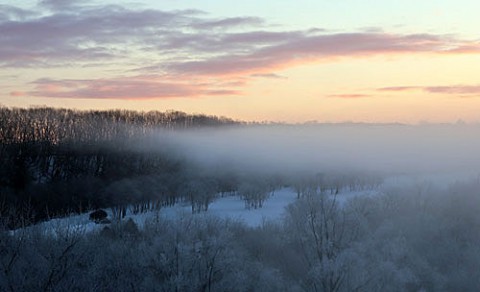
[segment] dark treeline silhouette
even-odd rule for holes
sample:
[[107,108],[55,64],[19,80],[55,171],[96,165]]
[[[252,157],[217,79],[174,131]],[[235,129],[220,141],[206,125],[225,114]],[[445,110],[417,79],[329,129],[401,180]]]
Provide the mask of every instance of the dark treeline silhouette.
[[[149,203],[155,199],[167,203],[173,203],[168,200],[168,193],[175,193],[178,183],[174,178],[181,177],[185,167],[181,161],[168,157],[159,152],[151,153],[134,151],[126,148],[115,148],[93,145],[73,146],[69,144],[54,145],[46,143],[9,144],[5,147],[1,158],[0,199],[9,207],[13,207],[17,210],[15,216],[21,215],[17,211],[26,208],[33,212],[31,220],[35,222],[53,217],[66,215],[72,212],[84,212],[93,208],[117,206],[122,206],[135,202],[142,202]],[[148,185],[149,190],[141,193],[151,193],[150,197],[137,195],[139,187],[129,187],[128,181],[142,181]],[[160,184],[169,189],[162,193],[154,192],[154,186]],[[147,177],[156,184],[146,182]]]
[[[0,216],[6,219],[12,229],[24,224],[17,219],[27,217],[34,223],[56,217],[85,212],[99,208],[111,208],[113,216],[118,219],[124,217],[129,207],[135,213],[156,210],[166,205],[172,205],[181,200],[191,203],[193,213],[207,211],[210,203],[220,194],[236,194],[245,199],[245,208],[261,208],[264,202],[277,188],[287,185],[293,186],[299,195],[312,184],[323,191],[329,190],[333,193],[344,187],[355,188],[369,187],[378,183],[377,179],[363,173],[347,175],[318,175],[305,181],[306,175],[299,177],[284,173],[276,174],[274,169],[261,173],[253,173],[249,170],[235,168],[235,165],[215,164],[198,165],[188,154],[190,148],[175,151],[176,143],[171,144],[172,135],[157,135],[161,132],[183,131],[195,128],[246,125],[229,119],[202,115],[190,115],[180,112],[140,112],[120,110],[102,111],[79,111],[66,109],[38,108],[25,109],[0,107]],[[188,135],[195,133],[209,135],[210,131],[189,131]],[[193,148],[202,143],[192,142]],[[182,144],[189,144],[188,139]]]
[[[8,217],[13,228],[16,218],[28,216],[21,210],[28,210],[31,222],[36,222],[53,217],[66,215],[70,212],[83,212],[94,208],[118,206],[123,213],[126,205],[135,203],[138,211],[158,207],[162,204],[175,204],[181,178],[187,181],[185,161],[157,150],[143,151],[135,150],[131,145],[139,145],[152,134],[161,129],[174,130],[202,127],[211,127],[239,124],[231,119],[202,115],[190,115],[176,111],[164,112],[140,112],[120,110],[102,111],[79,111],[67,109],[39,108],[22,109],[0,107],[0,202],[4,209],[15,210],[8,214],[4,211],[1,217]],[[148,186],[149,190],[141,191],[144,185]]]
[[5,144],[35,142],[48,142],[54,144],[70,141],[77,143],[82,142],[92,143],[132,137],[148,133],[159,128],[166,129],[184,129],[196,127],[230,125],[241,123],[224,117],[210,116],[199,114],[190,115],[179,111],[173,111],[161,112],[157,111],[143,112],[124,110],[109,110],[101,111],[97,110],[83,111],[68,109],[58,109],[46,107],[27,108],[14,108],[0,107],[0,143]]

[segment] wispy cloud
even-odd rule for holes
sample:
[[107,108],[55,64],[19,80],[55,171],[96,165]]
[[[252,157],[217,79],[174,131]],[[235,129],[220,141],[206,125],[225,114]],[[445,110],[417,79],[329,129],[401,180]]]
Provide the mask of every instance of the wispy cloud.
[[425,90],[432,93],[455,94],[470,94],[479,95],[480,93],[480,85],[456,85],[454,86],[432,86],[424,88],[424,90]]
[[[71,79],[55,80],[46,78],[37,80],[33,82],[35,89],[21,95],[27,95],[43,97],[66,98],[123,99],[144,99],[161,98],[184,97],[193,97],[217,95],[235,95],[240,93],[237,90],[228,88],[225,84],[219,83],[209,83],[189,81],[190,82],[169,80],[161,76],[136,76],[132,77],[122,77],[107,79],[93,79],[79,80]],[[11,96],[19,96],[16,92],[12,92]]]
[[67,0],[40,0],[38,4],[41,7],[43,7],[53,11],[57,11],[64,10],[62,11],[73,9],[78,9],[82,7],[82,5],[84,5],[92,1],[88,0],[82,0],[81,4],[75,1]]
[[0,4],[0,22],[11,20],[24,20],[30,17],[34,17],[38,15],[38,13],[37,12],[21,8],[9,5],[4,5]]
[[291,38],[286,38],[280,43],[260,48],[252,48],[248,54],[229,54],[200,60],[170,63],[170,68],[178,72],[213,75],[248,73],[270,71],[282,69],[301,63],[316,61],[328,61],[341,57],[352,57],[378,55],[385,55],[415,53],[451,53],[467,44],[476,48],[480,53],[480,46],[450,37],[430,35],[395,35],[383,33],[348,33],[312,35],[304,33]]
[[[173,27],[177,30],[188,27],[199,20],[190,15],[191,11],[179,11],[169,12],[154,10],[134,10],[119,6],[90,6],[79,9],[70,6],[65,11],[59,12],[55,10],[21,20],[15,19],[10,13],[0,20],[0,65],[14,67],[63,64],[67,63],[88,62],[94,60],[115,58],[119,60],[134,52],[151,49],[152,45],[166,43],[174,33],[170,32],[169,28]],[[61,3],[70,3],[70,1],[55,1],[54,5]],[[162,48],[158,46],[157,51],[161,52]]]
[[215,20],[211,20],[199,21],[198,23],[194,23],[191,27],[198,29],[208,29],[206,30],[215,29],[223,29],[232,27],[236,27],[255,26],[264,24],[264,20],[258,17],[233,17],[231,18],[227,18]]
[[414,91],[421,91],[429,93],[457,95],[480,95],[480,85],[451,85],[447,86],[408,86],[388,87],[378,88],[377,91],[389,92]]
[[347,99],[352,99],[365,98],[370,97],[373,95],[363,94],[335,94],[331,95],[328,95],[328,97],[336,98]]
[[[32,95],[64,97],[115,98],[155,98],[185,96],[199,96],[203,94],[235,94],[253,78],[283,78],[276,72],[301,64],[311,62],[328,62],[343,58],[353,58],[380,55],[390,55],[436,53],[462,54],[480,53],[480,44],[476,41],[465,40],[448,35],[420,34],[391,34],[380,30],[345,33],[335,33],[316,28],[307,28],[303,30],[280,31],[272,29],[264,19],[250,16],[240,17],[212,18],[209,14],[196,10],[165,11],[117,5],[101,5],[94,1],[41,0],[36,7],[28,9],[5,5],[0,8],[0,67],[7,68],[31,67],[40,69],[55,66],[67,66],[82,69],[101,65],[116,66],[117,76],[96,80],[61,80],[48,76],[33,83]],[[459,92],[460,88],[431,87],[428,91]],[[145,80],[143,76],[170,76],[165,80]],[[220,82],[237,83],[237,86],[219,87]],[[138,75],[128,78],[123,76],[133,73]],[[413,90],[414,88],[396,88],[400,90]],[[395,91],[385,87],[382,91]],[[349,98],[359,98],[357,94]]]
[[26,95],[26,93],[22,91],[12,91],[11,93],[10,91],[10,96],[15,97],[21,97]]
[[418,87],[414,86],[397,86],[393,87],[386,87],[378,88],[377,91],[381,91],[390,92],[388,91],[397,92],[408,91],[418,89]]
[[272,73],[265,73],[263,74],[252,74],[251,77],[259,78],[276,79],[289,79],[286,77],[278,74]]

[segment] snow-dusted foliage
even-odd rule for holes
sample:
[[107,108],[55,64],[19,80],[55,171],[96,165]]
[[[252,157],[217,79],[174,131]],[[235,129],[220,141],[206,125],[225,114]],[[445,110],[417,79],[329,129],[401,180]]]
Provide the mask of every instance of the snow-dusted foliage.
[[267,221],[257,227],[250,227],[238,221],[218,217],[207,212],[199,214],[186,213],[174,217],[162,216],[162,209],[139,225],[130,219],[117,222],[91,230],[77,226],[59,223],[48,230],[41,225],[10,231],[4,229],[0,235],[0,291],[260,291],[476,291],[480,285],[480,233],[476,231],[480,226],[480,182],[476,180],[471,182],[457,183],[446,189],[438,188],[428,184],[420,184],[400,189],[392,189],[370,196],[355,196],[344,202],[338,199],[342,196],[319,191],[309,193],[296,200],[286,208],[283,220]]

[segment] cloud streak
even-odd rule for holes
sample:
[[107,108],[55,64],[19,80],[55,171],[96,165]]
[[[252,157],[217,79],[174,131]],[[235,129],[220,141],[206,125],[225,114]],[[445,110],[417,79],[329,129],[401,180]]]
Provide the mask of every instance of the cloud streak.
[[222,29],[235,27],[254,26],[262,25],[265,21],[263,19],[256,17],[234,17],[230,18],[226,18],[217,20],[209,20],[200,22],[192,25],[192,27],[198,29],[204,29],[208,30],[213,29]]
[[417,53],[452,53],[467,45],[477,48],[475,52],[480,52],[480,45],[443,36],[427,35],[395,35],[383,33],[361,33],[320,34],[322,35],[304,33],[296,35],[292,38],[285,38],[283,42],[252,50],[246,54],[225,55],[202,60],[172,63],[170,67],[177,72],[214,75],[262,72],[283,69],[300,63],[326,61],[343,57],[351,57],[379,55],[393,55]]
[[[49,76],[31,83],[34,87],[30,94],[36,96],[46,96],[72,98],[119,98],[124,99],[147,98],[163,98],[220,94],[236,94],[251,80],[258,77],[282,79],[276,71],[311,62],[329,62],[344,58],[354,58],[381,55],[426,54],[463,54],[480,53],[480,43],[444,35],[422,34],[394,34],[376,31],[334,33],[315,28],[302,30],[283,31],[273,30],[263,18],[249,16],[239,17],[214,18],[203,12],[194,10],[164,11],[153,9],[134,8],[118,5],[100,5],[95,2],[82,2],[51,0],[44,0],[37,3],[36,7],[29,9],[6,5],[0,6],[0,68],[28,68],[69,67],[82,68],[112,66],[118,71],[117,76],[94,80],[63,80]],[[478,88],[455,88],[431,87],[423,90],[434,93],[455,93],[470,94]],[[169,76],[166,80],[144,80],[144,76]],[[355,95],[338,95],[337,98],[357,98],[363,96]],[[237,83],[237,87],[218,85],[225,82]],[[138,75],[131,78],[123,77],[133,72]],[[198,80],[191,84],[177,80]],[[397,91],[413,90],[417,88],[398,89]],[[395,91],[385,88],[380,91]]]
[[[169,80],[158,76],[137,76],[135,77],[123,77],[108,79],[75,80],[69,79],[60,80],[44,79],[40,79],[33,82],[35,86],[35,90],[25,93],[32,96],[62,98],[114,99],[122,99],[131,100],[161,98],[188,97],[213,96],[222,95],[235,95],[240,93],[236,90],[227,88],[219,84],[211,84],[199,82],[185,82]],[[15,92],[11,92],[11,96],[19,96]]]
[[386,92],[397,92],[418,91],[422,91],[428,93],[437,94],[460,95],[480,95],[480,85],[452,85],[448,86],[408,86],[388,87],[378,88],[377,91]]
[[[281,68],[300,62],[329,59],[337,57],[430,52],[439,53],[460,52],[468,48],[468,52],[480,52],[480,45],[476,42],[457,39],[447,36],[426,34],[400,35],[384,33],[361,32],[353,33],[329,33],[316,29],[307,29],[303,31],[269,31],[263,29],[265,21],[257,17],[242,17],[214,19],[194,11],[164,11],[149,9],[132,9],[117,5],[96,6],[92,5],[81,6],[69,1],[48,0],[41,2],[41,7],[48,7],[51,11],[40,14],[10,6],[0,23],[1,40],[0,59],[4,66],[16,66],[46,59],[50,62],[61,62],[69,59],[87,60],[87,56],[94,59],[113,57],[120,58],[133,51],[148,51],[171,54],[172,50],[194,54],[196,60],[179,61],[173,57],[167,61],[163,59],[158,63],[178,71],[199,74],[220,74],[232,71],[263,71],[267,68]],[[18,20],[13,15],[24,15],[24,19]],[[66,10],[62,12],[56,10],[61,8]]]
[[371,97],[371,95],[363,94],[335,94],[327,96],[330,97],[335,98],[348,99],[353,99],[364,98]]

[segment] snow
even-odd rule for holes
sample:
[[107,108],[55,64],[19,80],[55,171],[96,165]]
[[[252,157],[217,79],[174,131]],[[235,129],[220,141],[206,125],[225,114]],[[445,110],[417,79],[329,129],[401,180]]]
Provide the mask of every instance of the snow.
[[[273,195],[264,202],[262,208],[256,208],[246,209],[245,204],[243,199],[235,195],[231,195],[218,198],[210,204],[207,213],[191,214],[191,205],[187,203],[177,203],[176,205],[162,208],[159,212],[154,211],[138,214],[134,214],[128,209],[126,220],[130,218],[136,222],[139,226],[143,226],[146,220],[155,216],[159,216],[167,220],[173,220],[185,216],[215,216],[220,218],[237,220],[242,222],[251,227],[258,227],[267,221],[280,221],[285,211],[285,208],[296,200],[297,196],[296,192],[291,188],[286,187],[275,191]],[[433,176],[425,176],[421,177],[417,176],[399,175],[390,177],[381,185],[378,188],[352,191],[347,188],[340,190],[336,197],[337,202],[340,206],[344,206],[351,199],[358,196],[376,196],[397,185],[415,185],[421,183],[426,184],[431,183],[438,184],[439,181],[446,185],[458,179],[458,176],[437,174]],[[56,221],[59,220],[65,225],[76,226],[75,228],[83,228],[87,231],[103,228],[103,225],[91,222],[88,218],[88,214],[83,214],[63,219],[55,219],[45,223],[54,226]],[[111,217],[110,210],[107,210],[110,219]]]
[[[275,191],[273,195],[265,201],[262,208],[254,209],[246,209],[243,199],[238,196],[230,196],[220,197],[209,205],[207,215],[216,216],[220,218],[238,220],[243,222],[247,225],[253,227],[258,227],[265,221],[279,221],[281,218],[286,206],[295,201],[296,197],[296,193],[288,187]],[[56,236],[58,231],[75,230],[89,232],[102,229],[106,225],[100,224],[96,224],[89,219],[89,213],[74,215],[63,218],[57,218],[32,226],[26,228],[29,229],[34,229],[45,234]],[[146,220],[158,215],[162,218],[169,220],[174,220],[183,216],[201,216],[204,214],[191,214],[191,206],[186,203],[179,203],[173,206],[162,208],[159,212],[153,211],[138,214],[134,214],[128,209],[125,221],[130,218],[136,222],[140,227],[143,226]],[[106,209],[109,218],[112,217],[111,211]],[[16,232],[12,230],[12,235]]]
[[[210,204],[208,209],[207,214],[227,219],[231,219],[240,221],[251,227],[260,227],[264,222],[271,221],[277,222],[281,220],[287,206],[295,201],[297,197],[296,192],[290,188],[284,188],[275,191],[273,195],[266,200],[261,208],[253,209],[255,208],[247,209],[246,210],[244,200],[237,196],[231,196],[219,198]],[[174,219],[191,213],[191,206],[187,204],[178,204],[172,207],[163,208],[160,212],[160,216],[169,219]],[[356,196],[364,196],[378,194],[378,191],[372,190],[364,190],[362,191],[343,191],[338,194],[336,200],[342,206],[350,199]],[[142,225],[147,217],[152,217],[151,212],[138,215],[130,215],[126,218],[132,218],[137,224]],[[196,214],[192,216],[197,216],[200,214]]]
[[[245,204],[243,199],[236,195],[231,195],[219,197],[209,205],[208,211],[192,215],[191,210],[191,206],[188,202],[181,203],[168,207],[164,207],[159,211],[153,211],[137,214],[133,214],[129,208],[125,220],[132,219],[141,228],[147,220],[158,216],[166,220],[174,220],[187,216],[214,216],[225,219],[238,220],[251,227],[258,227],[267,221],[280,222],[287,206],[295,201],[297,197],[296,192],[291,188],[286,187],[275,191],[263,204],[262,208],[256,208],[246,209]],[[433,176],[419,176],[399,175],[388,177],[378,188],[352,191],[347,188],[341,189],[339,193],[336,197],[336,200],[340,206],[344,206],[351,199],[358,196],[373,196],[378,195],[398,186],[422,186],[432,184],[446,186],[453,182],[458,180],[458,176],[437,174]],[[58,218],[32,226],[26,228],[38,228],[38,232],[49,234],[56,236],[59,230],[71,230],[69,231],[81,230],[87,232],[103,229],[107,225],[97,224],[89,220],[89,213],[74,215],[63,218]],[[105,209],[109,215],[108,218],[112,218],[111,209]]]
[[[279,221],[283,214],[286,206],[295,201],[296,197],[296,193],[288,187],[274,192],[274,194],[265,201],[262,208],[252,209],[246,209],[244,200],[237,196],[228,196],[219,198],[210,204],[207,213],[208,215],[215,216],[220,218],[237,220],[242,222],[251,227],[258,227],[265,221]],[[159,214],[162,218],[172,219],[191,214],[191,206],[188,204],[178,204],[174,206],[162,208]],[[155,212],[147,212],[147,213],[135,215],[129,214],[125,217],[132,218],[137,224],[142,225],[148,217],[154,216]],[[195,214],[192,216],[198,216],[202,214]]]
[[[25,229],[31,231],[37,232],[39,233],[56,237],[60,234],[64,234],[65,231],[78,232],[90,232],[99,229],[102,225],[96,224],[89,219],[89,214],[87,213],[77,215],[72,215],[67,217],[57,218],[52,219],[48,221],[26,227]],[[10,232],[11,235],[15,235],[17,233],[22,231],[22,229],[17,229]]]
[[246,209],[243,200],[237,196],[233,197],[223,198],[212,203],[209,210],[212,214],[223,218],[228,218],[237,219],[253,227],[260,226],[265,221],[277,221],[281,219],[286,206],[295,201],[297,194],[288,188],[284,188],[275,192],[272,196],[265,201],[262,208],[252,209]]
[[[191,206],[187,203],[179,203],[173,206],[162,208],[159,212],[153,211],[137,214],[133,214],[129,209],[125,220],[131,218],[140,227],[144,226],[146,220],[158,216],[167,220],[172,220],[186,216],[214,216],[225,219],[231,219],[240,221],[251,227],[259,227],[265,222],[269,221],[280,222],[287,206],[295,201],[297,197],[296,192],[290,188],[283,188],[278,190],[264,202],[262,208],[256,208],[246,209],[244,200],[238,196],[232,195],[218,198],[209,205],[208,211],[192,215],[191,210]],[[67,230],[72,231],[80,231],[89,232],[99,230],[108,225],[96,224],[89,220],[89,213],[74,215],[63,218],[57,218],[27,228],[36,230],[45,234],[49,234],[53,236],[57,236],[58,232]],[[348,191],[343,189],[336,197],[337,202],[342,206],[350,199],[356,196],[364,196],[378,194],[379,190]],[[111,211],[106,209],[110,219],[111,217]],[[13,234],[17,231],[12,231]]]
[[339,206],[345,206],[348,201],[355,197],[360,196],[373,196],[378,195],[382,193],[382,190],[378,189],[367,189],[365,190],[345,191],[340,191],[338,195],[336,196],[335,200],[338,202]]

